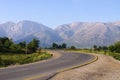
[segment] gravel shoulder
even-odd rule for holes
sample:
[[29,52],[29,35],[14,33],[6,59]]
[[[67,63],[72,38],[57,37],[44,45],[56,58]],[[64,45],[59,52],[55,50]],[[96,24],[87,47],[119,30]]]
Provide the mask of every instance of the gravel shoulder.
[[85,66],[71,70],[63,72],[58,74],[49,80],[120,80],[120,61],[118,61],[109,56],[102,55],[98,54],[93,54],[98,56],[98,60],[97,61]]

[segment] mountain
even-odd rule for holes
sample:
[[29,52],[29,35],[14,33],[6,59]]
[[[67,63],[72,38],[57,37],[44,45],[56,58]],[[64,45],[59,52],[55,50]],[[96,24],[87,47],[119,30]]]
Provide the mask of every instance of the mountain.
[[0,36],[2,37],[10,35],[10,33],[8,33],[12,31],[12,28],[11,27],[15,25],[15,23],[8,21],[10,22],[8,22],[1,24],[0,25]]
[[29,42],[30,41],[34,38],[36,38],[40,40],[41,41],[41,45],[43,46],[52,45],[50,44],[57,41],[61,41],[62,40],[56,32],[50,28],[42,24],[36,22],[24,20],[25,21],[21,21],[17,23],[9,22],[2,24],[0,24],[0,35],[1,37],[4,36],[11,38],[16,42],[25,41]]
[[93,46],[93,45],[104,46],[110,45],[114,43],[115,42],[120,40],[120,22],[112,22],[108,23],[98,22],[93,23],[83,22],[73,22],[75,23],[61,25],[56,28],[55,31],[58,32],[59,36],[61,36],[62,39],[64,39],[64,41],[62,41],[70,45],[75,45],[76,47],[80,47],[89,48]]
[[54,30],[42,24],[33,21],[23,20],[25,21],[21,21],[17,23],[15,23],[10,21],[2,24],[0,24],[0,37],[4,37],[5,36],[13,39],[16,43],[19,42],[24,41],[28,42],[32,40],[34,38],[36,38],[41,41],[40,42],[42,47],[50,46],[53,42],[62,43],[67,43],[68,47],[69,46],[73,45],[77,47],[88,48],[92,47],[93,45],[104,46],[110,45],[114,43],[115,42],[120,40],[120,21],[114,22],[105,23],[103,22],[75,22],[68,24],[64,24],[59,26],[55,29]]

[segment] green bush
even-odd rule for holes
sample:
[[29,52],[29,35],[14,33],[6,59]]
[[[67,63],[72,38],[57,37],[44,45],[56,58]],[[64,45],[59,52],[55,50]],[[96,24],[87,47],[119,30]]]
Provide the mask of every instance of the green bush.
[[33,62],[46,59],[50,58],[52,55],[45,52],[43,52],[39,53],[27,54],[20,54],[6,53],[0,53],[0,67],[12,65],[19,64],[24,64]]

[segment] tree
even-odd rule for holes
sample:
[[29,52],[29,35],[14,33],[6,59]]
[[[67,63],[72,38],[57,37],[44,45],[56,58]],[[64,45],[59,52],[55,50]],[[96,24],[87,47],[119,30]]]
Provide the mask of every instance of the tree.
[[115,43],[114,46],[116,52],[120,53],[120,41],[119,41]]
[[110,45],[108,48],[108,49],[110,52],[114,52],[115,50],[114,45]]
[[10,47],[10,48],[12,51],[16,51],[17,50],[17,46],[14,44],[13,43]]
[[3,37],[0,37],[0,51],[5,52],[9,51],[9,49],[10,45],[13,43],[10,39],[9,41],[9,38],[5,37],[1,38]]
[[0,39],[1,43],[4,44],[7,39],[9,42],[9,38],[5,37],[1,38]]
[[77,48],[74,46],[72,46],[69,48],[75,50]]
[[103,46],[102,49],[103,50],[108,50],[108,47],[107,46]]
[[0,51],[4,50],[3,49],[3,45],[1,41],[0,42]]
[[62,49],[66,49],[67,46],[64,42],[62,45]]
[[4,65],[4,60],[3,62],[1,55],[0,57],[0,67]]
[[62,49],[62,46],[60,45],[58,45],[58,49]]
[[99,51],[103,48],[100,46],[96,49]]
[[93,47],[96,52],[97,49],[97,45],[94,45]]
[[32,39],[34,40],[32,41],[35,45],[36,49],[39,47],[40,41],[36,39]]
[[114,52],[120,53],[120,41],[117,42],[112,45],[111,45],[108,47],[109,51]]
[[26,42],[24,41],[22,42],[21,42],[17,45],[20,45],[21,48],[25,48],[26,46]]
[[39,46],[39,40],[35,39],[33,39],[27,46],[29,51],[31,52],[29,53],[35,52]]
[[58,48],[58,44],[54,43],[53,42],[52,47],[53,49],[57,49]]
[[14,43],[9,40],[6,40],[4,44],[4,47],[8,49],[9,49],[10,45],[12,45]]

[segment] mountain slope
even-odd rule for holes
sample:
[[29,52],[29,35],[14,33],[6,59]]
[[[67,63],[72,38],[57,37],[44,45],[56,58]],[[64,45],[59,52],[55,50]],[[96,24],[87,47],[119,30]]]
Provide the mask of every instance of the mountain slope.
[[88,23],[77,22],[69,24],[58,26],[55,30],[55,31],[60,33],[58,34],[64,39],[66,40],[62,42],[64,42],[70,45],[76,45],[78,47],[85,47],[83,48],[87,47],[85,48],[92,47],[94,45],[104,46],[112,44],[115,42],[120,40],[120,22],[108,23],[97,22],[95,23]]
[[76,47],[89,48],[93,46],[93,45],[104,46],[104,45],[106,46],[114,43],[115,42],[120,40],[120,21],[116,22],[107,23],[99,22],[92,23],[86,22],[74,22],[70,24],[66,24],[58,26],[55,30],[53,30],[50,28],[42,24],[36,22],[24,20],[17,23],[9,22],[11,21],[1,24],[0,25],[0,37],[4,37],[5,36],[11,38],[16,42],[24,41],[28,42],[35,38],[39,39],[41,43],[41,46],[49,46],[54,42],[62,43],[64,42],[68,44],[69,46],[71,45],[75,45]]
[[8,21],[10,22],[8,22],[1,24],[0,25],[0,36],[2,37],[7,36],[11,33],[9,32],[12,32],[12,30],[11,26],[12,28],[15,24],[15,23]]
[[57,33],[50,28],[44,25],[40,24],[36,22],[24,20],[25,21],[21,21],[16,24],[12,25],[11,21],[8,25],[8,23],[1,24],[0,27],[0,34],[1,34],[0,36],[4,36],[12,38],[15,42],[26,41],[30,41],[34,38],[36,38],[40,40],[42,44],[43,44],[47,45],[53,43],[51,42],[55,41],[53,42],[60,41],[62,40]]

